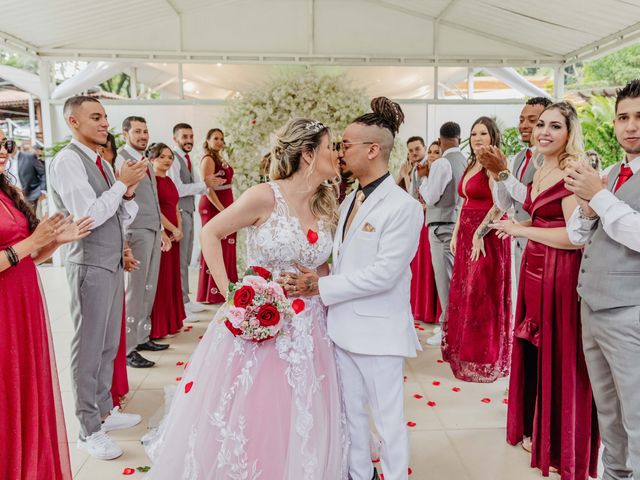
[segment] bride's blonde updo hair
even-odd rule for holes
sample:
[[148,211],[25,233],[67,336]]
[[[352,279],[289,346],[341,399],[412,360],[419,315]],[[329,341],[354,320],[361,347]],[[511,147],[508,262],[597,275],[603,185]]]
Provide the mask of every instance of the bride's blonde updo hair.
[[[326,125],[314,120],[303,118],[295,118],[288,121],[286,125],[277,132],[274,147],[273,145],[269,175],[271,180],[279,180],[288,178],[297,172],[301,167],[302,155],[304,151],[312,151],[314,158],[309,169],[308,176],[314,172],[316,159],[315,155],[324,135],[330,135],[330,130]],[[312,212],[316,217],[330,223],[333,227],[337,222],[337,207],[336,190],[330,182],[326,181],[321,184],[312,197],[311,204]]]

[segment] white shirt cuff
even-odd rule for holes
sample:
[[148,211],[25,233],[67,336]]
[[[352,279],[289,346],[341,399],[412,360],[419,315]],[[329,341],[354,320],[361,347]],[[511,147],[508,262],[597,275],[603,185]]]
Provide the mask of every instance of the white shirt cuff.
[[611,206],[620,201],[613,193],[606,189],[603,189],[594,195],[588,205],[601,217],[602,217]]

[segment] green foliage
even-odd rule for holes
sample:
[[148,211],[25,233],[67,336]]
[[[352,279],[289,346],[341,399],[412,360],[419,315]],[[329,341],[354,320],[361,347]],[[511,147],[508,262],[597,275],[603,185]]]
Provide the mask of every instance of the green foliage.
[[131,81],[129,75],[123,73],[119,73],[110,79],[100,84],[100,88],[104,91],[116,94],[125,97],[129,97],[129,90]]
[[603,168],[618,162],[622,157],[623,152],[617,141],[612,123],[615,117],[615,98],[595,97],[591,98],[590,103],[578,108],[578,113],[580,118],[583,131],[585,147],[586,150],[594,150],[600,155]]
[[585,63],[583,68],[584,82],[592,84],[600,84],[608,86],[623,86],[631,80],[640,78],[640,44],[636,44],[620,50],[593,61]]
[[520,141],[520,137],[519,132],[517,127],[512,127],[501,130],[501,149],[505,156],[509,157],[514,155],[524,148],[524,144]]
[[[301,74],[288,74],[277,76],[266,82],[261,86],[229,101],[222,122],[228,145],[226,149],[234,166],[237,185],[242,192],[259,181],[261,153],[270,148],[273,134],[291,118],[301,116],[317,120],[331,127],[333,135],[337,137],[351,120],[368,110],[367,98],[362,90],[351,87],[343,77],[322,75],[309,71]],[[395,148],[401,156],[404,152]]]
[[0,52],[0,64],[9,66],[28,71],[32,73],[38,73],[38,66],[35,60],[28,59],[15,54],[10,53],[6,53]]
[[[71,140],[71,136],[68,136],[63,140],[56,143],[51,147],[45,149],[45,158],[52,158],[56,156],[62,149],[68,145]],[[113,131],[109,131],[114,135],[116,141],[116,145],[118,149],[122,147],[125,143],[124,139],[121,132],[117,133]]]

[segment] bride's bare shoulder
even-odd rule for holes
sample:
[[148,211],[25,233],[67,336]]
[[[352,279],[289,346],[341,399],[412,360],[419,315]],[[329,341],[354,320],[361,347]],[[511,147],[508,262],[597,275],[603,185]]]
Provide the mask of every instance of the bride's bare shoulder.
[[251,187],[243,193],[240,199],[242,203],[255,209],[261,212],[271,212],[275,205],[275,199],[272,187],[266,183],[262,183]]

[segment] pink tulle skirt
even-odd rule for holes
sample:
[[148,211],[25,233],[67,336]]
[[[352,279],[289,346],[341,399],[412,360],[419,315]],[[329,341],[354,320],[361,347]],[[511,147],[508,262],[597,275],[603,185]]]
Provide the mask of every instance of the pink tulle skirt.
[[153,464],[147,478],[155,480],[174,480],[179,478],[268,480],[347,479],[346,462],[347,440],[333,346],[326,332],[326,312],[319,299],[305,299],[306,308],[277,339],[258,344],[249,342],[233,336],[219,320],[224,316],[224,306],[219,311],[190,360],[167,413],[158,429],[147,435],[143,441]]

